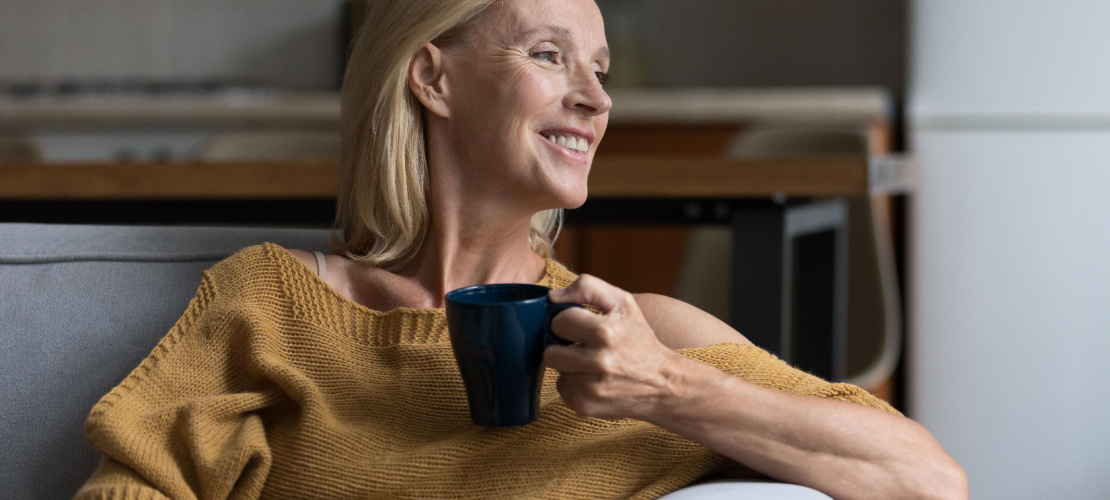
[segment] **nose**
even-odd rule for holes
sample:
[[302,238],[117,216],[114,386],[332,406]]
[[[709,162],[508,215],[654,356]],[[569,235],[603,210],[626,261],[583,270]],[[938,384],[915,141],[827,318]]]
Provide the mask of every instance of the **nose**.
[[601,115],[607,113],[613,105],[611,99],[604,89],[592,68],[586,67],[576,73],[571,91],[566,95],[566,105],[579,112],[591,116]]

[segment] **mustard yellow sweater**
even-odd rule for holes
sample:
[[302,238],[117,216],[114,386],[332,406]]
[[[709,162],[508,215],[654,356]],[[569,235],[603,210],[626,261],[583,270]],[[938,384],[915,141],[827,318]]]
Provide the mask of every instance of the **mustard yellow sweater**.
[[[470,423],[465,393],[450,349],[443,310],[372,311],[341,296],[281,247],[269,244],[248,248],[208,270],[189,308],[146,360],[92,409],[86,424],[87,438],[105,454],[101,465],[76,497],[142,499],[155,498],[654,498],[679,488],[726,463],[727,458],[642,420],[580,420],[564,405],[554,387],[557,374],[549,369],[543,385],[540,416],[534,424],[510,428],[482,428]],[[794,369],[758,348],[733,343],[679,351],[684,355],[760,385],[786,391],[849,401],[890,411],[890,407],[855,386],[828,383]],[[567,287],[577,276],[551,260],[541,284],[556,288]]]

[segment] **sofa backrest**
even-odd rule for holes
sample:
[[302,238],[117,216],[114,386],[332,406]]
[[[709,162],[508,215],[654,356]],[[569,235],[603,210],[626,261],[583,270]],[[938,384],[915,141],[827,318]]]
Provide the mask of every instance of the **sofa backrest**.
[[221,228],[0,224],[0,445],[0,486],[3,498],[70,498],[98,464],[99,452],[84,440],[83,423],[91,407],[145,358],[183,312],[198,287],[202,271],[244,247],[268,241],[290,248],[326,250],[331,231],[320,229]]

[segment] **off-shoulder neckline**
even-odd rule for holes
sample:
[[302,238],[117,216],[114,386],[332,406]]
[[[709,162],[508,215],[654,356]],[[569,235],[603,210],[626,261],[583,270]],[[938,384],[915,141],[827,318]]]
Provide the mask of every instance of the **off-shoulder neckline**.
[[[275,243],[265,243],[274,248],[281,261],[281,267],[283,271],[301,274],[316,292],[320,292],[346,306],[368,315],[380,317],[396,315],[439,315],[445,312],[445,308],[423,308],[399,307],[385,311],[370,308],[347,297],[329,285],[298,258],[287,249]],[[552,259],[545,257],[545,268],[543,278],[534,284],[550,287],[553,280],[553,274],[562,265]]]

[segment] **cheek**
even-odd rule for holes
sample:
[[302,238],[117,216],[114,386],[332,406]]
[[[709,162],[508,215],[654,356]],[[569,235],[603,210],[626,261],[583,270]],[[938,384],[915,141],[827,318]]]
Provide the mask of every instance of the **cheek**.
[[562,78],[552,75],[535,75],[529,81],[526,87],[522,92],[526,94],[526,101],[531,105],[529,106],[537,111],[560,107],[562,98],[566,93],[567,86]]
[[470,110],[468,114],[470,119],[462,122],[464,127],[473,127],[472,134],[481,134],[494,131],[500,131],[499,137],[489,137],[494,140],[502,140],[506,138],[504,133],[518,127],[522,122],[526,121],[530,111],[529,84],[525,81],[518,80],[510,83],[505,81],[497,82],[488,82],[484,90],[476,93],[469,104]]
[[505,111],[505,117],[518,125],[532,125],[535,120],[542,118],[545,111],[558,105],[566,87],[557,76],[537,68],[529,68],[516,71],[501,89],[500,95],[496,98]]
[[536,127],[550,124],[544,121],[545,112],[559,106],[566,87],[558,75],[540,68],[514,65],[514,67],[494,67],[485,72],[484,77],[471,80],[474,84],[468,86],[465,98],[466,108],[465,116],[459,116],[458,125],[463,128],[460,132],[474,153],[489,160],[490,155],[515,157],[528,154],[530,137],[537,132]]

